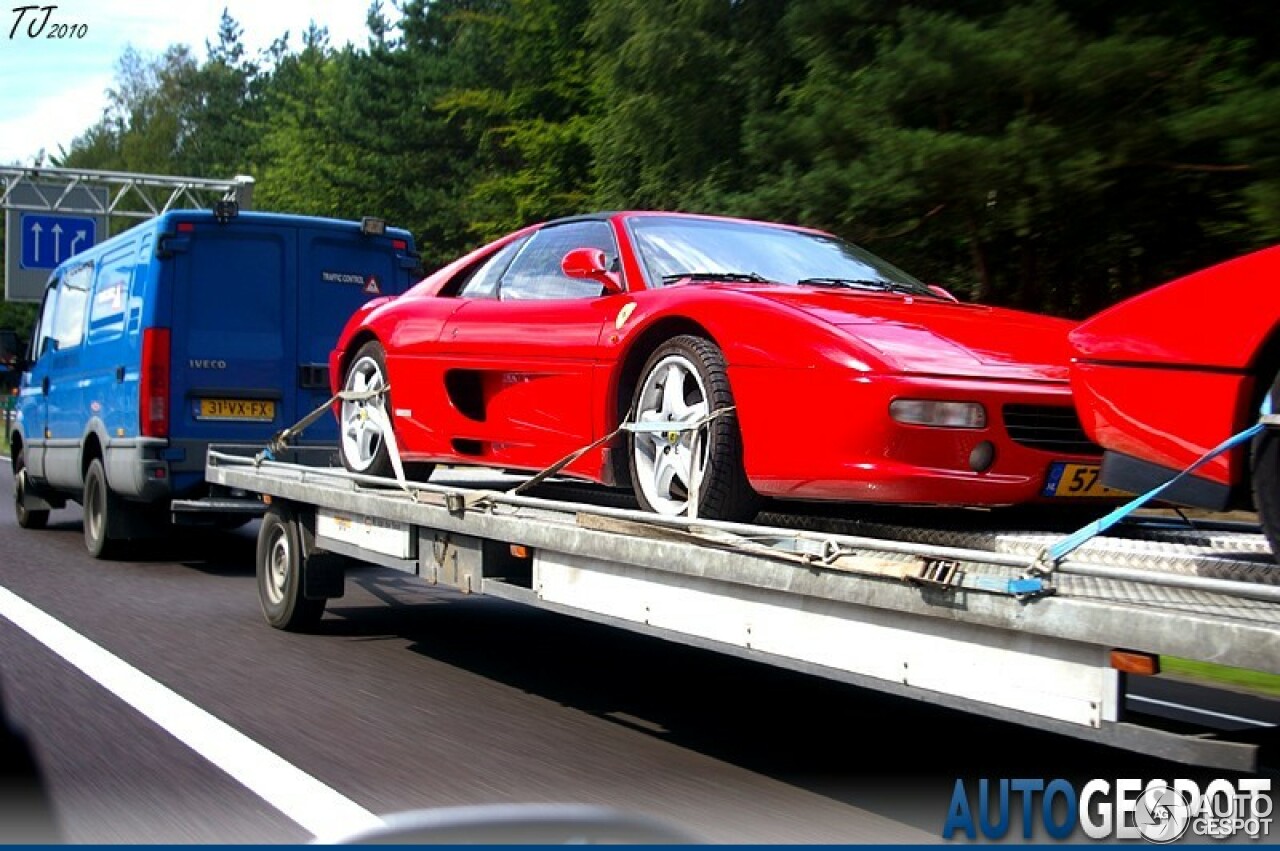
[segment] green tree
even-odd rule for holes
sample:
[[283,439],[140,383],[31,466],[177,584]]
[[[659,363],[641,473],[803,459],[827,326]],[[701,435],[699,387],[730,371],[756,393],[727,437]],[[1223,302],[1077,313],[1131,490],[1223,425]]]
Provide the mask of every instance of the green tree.
[[803,66],[780,42],[780,23],[788,5],[766,0],[682,0],[669,4],[648,3],[643,0],[596,0],[588,32],[593,46],[593,81],[597,113],[592,119],[598,202],[607,207],[630,206],[726,212],[735,202],[731,195],[754,181],[756,166],[744,157],[744,135],[774,125],[779,94],[803,72]]
[[771,120],[754,119],[744,147],[759,179],[728,202],[743,209],[836,229],[932,280],[945,281],[976,297],[1061,313],[1086,314],[1142,287],[1276,236],[1265,228],[1274,183],[1257,178],[1273,144],[1276,112],[1257,110],[1274,102],[1274,91],[1249,73],[1241,40],[1178,37],[1148,19],[1075,20],[1047,0],[932,7],[855,0],[798,0],[787,9],[785,40],[805,64],[803,79],[782,91],[781,112]]

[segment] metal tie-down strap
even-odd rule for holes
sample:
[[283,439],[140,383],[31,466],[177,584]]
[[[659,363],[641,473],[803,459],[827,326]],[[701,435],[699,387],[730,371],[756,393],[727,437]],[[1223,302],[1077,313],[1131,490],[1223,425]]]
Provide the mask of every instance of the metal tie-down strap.
[[1250,427],[1220,443],[1189,466],[1162,484],[1137,497],[1042,550],[1037,557],[1036,562],[1029,570],[1032,576],[1047,575],[1056,569],[1061,560],[1096,536],[1111,528],[1134,511],[1149,502],[1192,473],[1223,453],[1253,438],[1266,428],[1280,425],[1280,418],[1273,414],[1270,393],[1263,400],[1259,421]]
[[698,419],[678,422],[630,422],[634,410],[629,410],[618,427],[606,435],[566,456],[529,479],[506,492],[512,495],[517,495],[545,481],[587,453],[609,442],[624,431],[635,433],[668,433],[677,434],[690,431],[694,432],[691,444],[691,478],[688,502],[688,518],[696,519],[701,476],[697,461],[703,433],[706,427],[715,420],[735,410],[734,406],[727,406],[713,411]]
[[[292,426],[282,429],[273,436],[265,449],[254,457],[255,465],[267,460],[276,460],[276,456],[285,452],[288,447],[288,442],[315,422],[330,409],[333,404],[340,401],[366,401],[389,392],[387,386],[379,389],[360,391],[339,391]],[[393,465],[399,462],[393,453]]]

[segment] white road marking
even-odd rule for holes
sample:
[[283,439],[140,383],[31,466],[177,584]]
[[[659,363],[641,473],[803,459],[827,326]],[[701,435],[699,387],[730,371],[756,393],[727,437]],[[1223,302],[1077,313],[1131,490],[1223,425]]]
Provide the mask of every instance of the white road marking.
[[0,616],[6,618],[305,829],[324,840],[383,825],[379,817],[298,768],[18,596],[0,586]]
[[1170,701],[1129,694],[1127,700],[1152,704],[1196,714],[1247,724],[1259,727],[1273,727],[1275,723],[1195,707]]

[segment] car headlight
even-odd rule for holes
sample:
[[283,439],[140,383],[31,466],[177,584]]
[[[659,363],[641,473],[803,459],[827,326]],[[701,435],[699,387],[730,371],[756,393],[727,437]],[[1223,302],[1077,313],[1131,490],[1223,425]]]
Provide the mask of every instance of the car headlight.
[[891,402],[889,409],[891,417],[898,422],[906,424],[951,428],[980,429],[986,427],[986,415],[984,407],[980,403],[908,399],[898,399]]

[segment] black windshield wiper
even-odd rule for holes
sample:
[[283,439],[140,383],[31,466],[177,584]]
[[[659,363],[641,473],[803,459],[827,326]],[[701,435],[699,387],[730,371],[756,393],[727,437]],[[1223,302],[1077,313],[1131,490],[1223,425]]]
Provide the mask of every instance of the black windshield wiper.
[[865,289],[915,295],[927,295],[916,288],[902,283],[877,279],[855,279],[832,277],[812,277],[799,280],[796,284],[835,288]]
[[681,272],[662,276],[664,284],[673,283],[680,280],[691,279],[714,281],[737,282],[767,283],[769,280],[754,272],[743,273],[731,272]]

